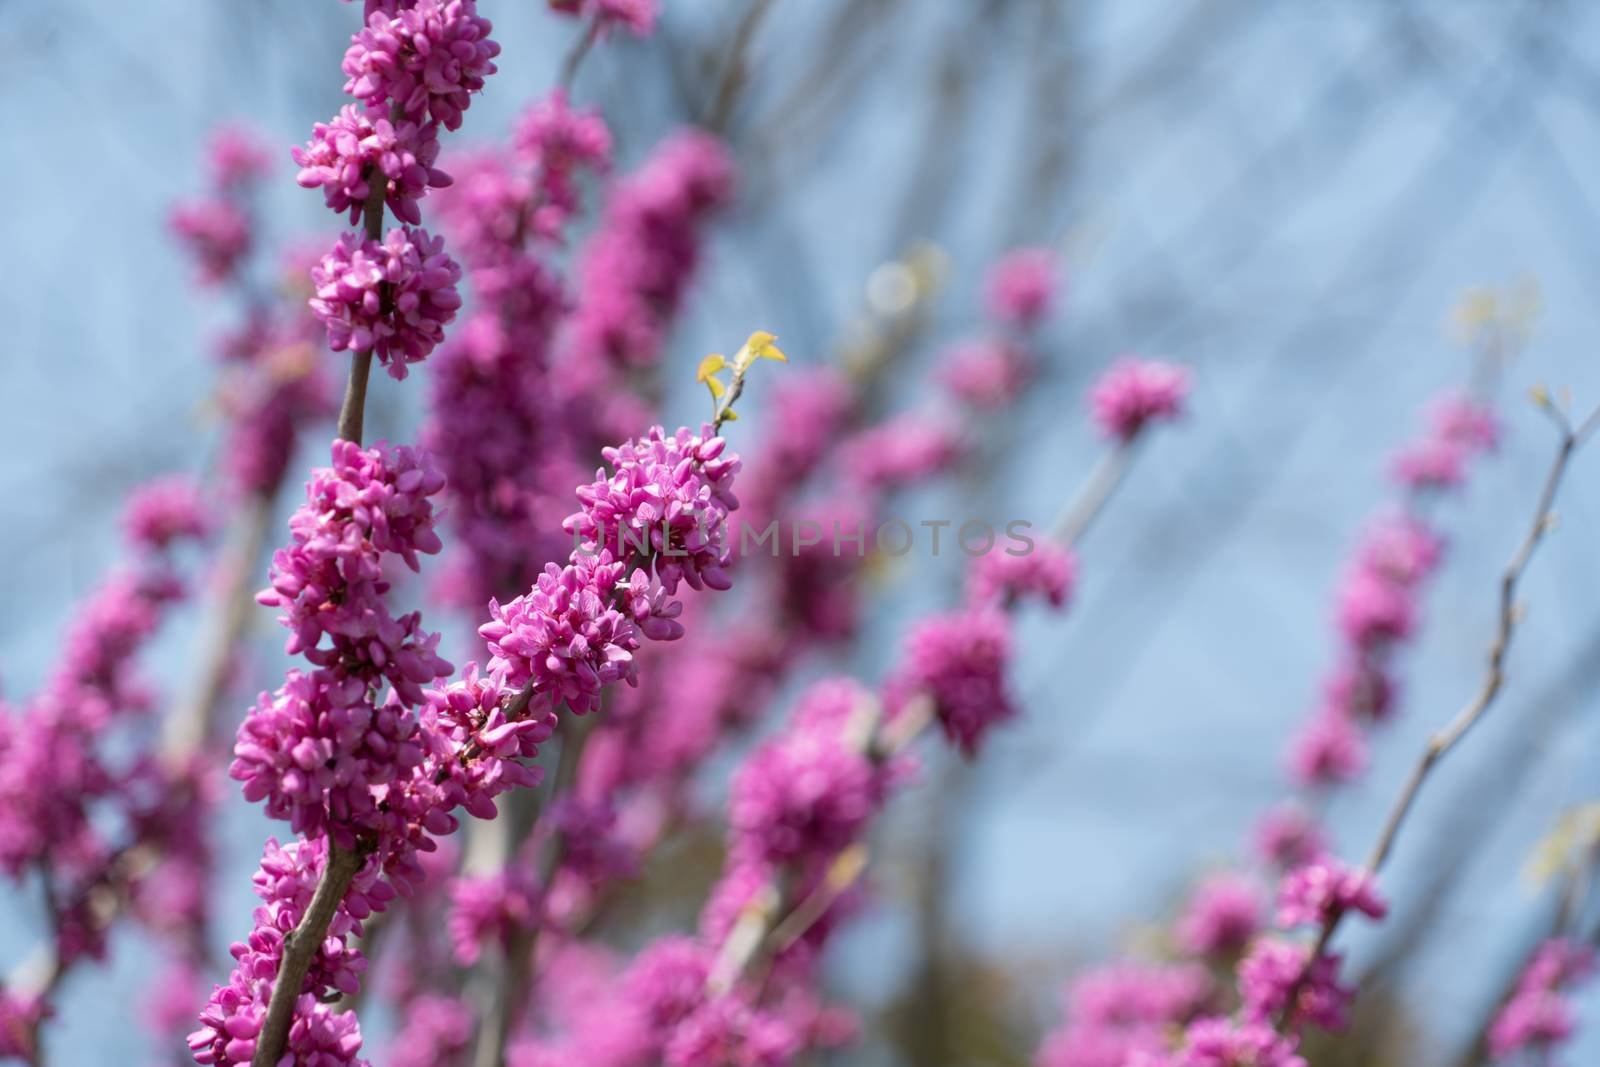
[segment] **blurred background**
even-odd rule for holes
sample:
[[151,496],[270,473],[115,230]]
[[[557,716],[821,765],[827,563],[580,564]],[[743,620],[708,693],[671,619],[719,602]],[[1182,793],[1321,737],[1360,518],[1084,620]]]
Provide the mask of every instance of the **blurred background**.
[[[1552,430],[1524,398],[1534,382],[1571,388],[1580,407],[1600,399],[1600,204],[1600,8],[1573,0],[850,0],[669,1],[653,40],[614,39],[587,60],[574,96],[605,111],[624,171],[671,129],[693,122],[718,128],[742,167],[738,205],[716,225],[704,269],[670,346],[668,422],[701,417],[694,362],[760,325],[800,364],[838,359],[894,297],[892,262],[922,241],[940,249],[945,279],[876,402],[888,410],[926,394],[940,346],[974,329],[983,268],[1015,244],[1056,245],[1065,257],[1066,294],[1045,333],[1043,372],[970,471],[899,506],[900,513],[1048,520],[1099,455],[1082,393],[1120,352],[1168,357],[1194,368],[1191,417],[1149,444],[1123,493],[1082,545],[1082,587],[1070,613],[1026,617],[1016,683],[1026,712],[970,766],[932,765],[895,810],[876,904],[839,945],[834,990],[867,1013],[868,1039],[849,1063],[1026,1063],[1071,971],[1139,943],[1201,873],[1238,855],[1255,815],[1283,792],[1280,749],[1311,708],[1332,644],[1330,596],[1349,545],[1386,493],[1387,455],[1414,434],[1427,397],[1468,377],[1472,354],[1453,334],[1451,312],[1475,286],[1538,297],[1539,313],[1499,382],[1509,429],[1504,447],[1439,516],[1452,544],[1405,672],[1405,714],[1376,738],[1372,770],[1328,815],[1344,854],[1363,855],[1421,743],[1475,688],[1493,625],[1496,576],[1519,537],[1553,447]],[[116,555],[116,516],[129,487],[163,470],[202,468],[215,439],[213,338],[234,311],[201,294],[165,223],[170,205],[197,186],[205,139],[220,122],[247,121],[282,148],[260,212],[268,244],[330,240],[339,223],[294,180],[288,150],[341,103],[339,61],[358,12],[332,0],[106,5],[85,0],[0,0],[0,187],[11,251],[0,314],[11,330],[1,352],[0,681],[9,697],[37,687],[72,607]],[[1557,817],[1600,782],[1599,456],[1575,467],[1557,532],[1528,575],[1526,615],[1502,704],[1430,784],[1393,862],[1394,920],[1342,933],[1354,969],[1382,976],[1346,1057],[1313,1062],[1451,1064],[1551,911],[1526,863]],[[136,1025],[150,962],[139,933],[121,930],[107,969],[82,969],[66,985],[50,1051],[55,1063],[155,1061],[154,1042]],[[500,71],[447,148],[504,136],[512,116],[546,91],[577,30],[532,1],[482,0],[503,48]],[[876,681],[906,625],[948,596],[959,559],[912,556],[873,573],[883,592],[846,667]],[[249,880],[268,822],[230,791],[217,929],[224,944],[248,928]],[[423,388],[375,376],[368,435],[412,440]],[[39,936],[37,905],[7,889],[0,961],[20,959]],[[281,635],[264,609],[253,622],[252,689],[279,674]],[[162,638],[149,673],[181,675],[197,637],[192,619]],[[1570,1062],[1600,1062],[1600,1027],[1591,1027]],[[734,436],[761,421],[761,381]],[[727,766],[703,783],[713,820]],[[292,472],[322,458],[319,438]]]

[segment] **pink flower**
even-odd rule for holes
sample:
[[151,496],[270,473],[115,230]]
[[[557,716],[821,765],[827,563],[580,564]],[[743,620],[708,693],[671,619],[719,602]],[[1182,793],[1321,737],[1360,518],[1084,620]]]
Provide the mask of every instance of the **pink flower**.
[[429,993],[407,1001],[403,1015],[403,1024],[395,1035],[382,1062],[393,1067],[433,1067],[458,1062],[470,1047],[475,1029],[475,1019],[471,1007],[455,997]]
[[1292,1018],[1296,1024],[1311,1024],[1326,1030],[1340,1030],[1346,1025],[1346,1009],[1353,992],[1337,982],[1342,960],[1340,955],[1326,952],[1310,961],[1311,947],[1277,938],[1263,938],[1256,941],[1238,967],[1239,984],[1245,1018],[1254,1023],[1272,1025],[1284,1014],[1291,994],[1296,998]]
[[610,552],[617,558],[639,557],[641,567],[653,572],[668,595],[674,594],[681,579],[692,588],[728,589],[732,583],[726,569],[732,558],[727,536],[727,515],[739,506],[731,486],[741,464],[736,454],[724,454],[726,443],[707,424],[697,436],[684,427],[669,437],[658,425],[645,436],[601,451],[615,472],[596,471],[595,482],[576,491],[584,509],[567,517],[562,527],[582,541],[586,551]]
[[259,132],[241,125],[224,125],[214,130],[208,144],[208,158],[211,182],[216,189],[226,194],[240,191],[262,177],[270,168],[270,152]]
[[423,452],[380,444],[366,451],[349,441],[336,441],[332,448],[333,466],[314,471],[307,487],[307,502],[290,519],[293,543],[273,556],[271,588],[257,595],[260,603],[285,609],[280,621],[292,632],[285,651],[303,655],[319,666],[339,669],[336,682],[352,674],[380,675],[394,684],[408,704],[420,703],[422,686],[447,673],[450,666],[435,654],[438,637],[422,631],[417,613],[393,619],[382,599],[389,586],[383,576],[383,555],[397,556],[415,571],[419,553],[434,554],[440,549],[430,497],[442,490],[443,480]]
[[955,397],[979,411],[993,411],[1006,407],[1018,398],[1034,374],[1034,362],[1027,350],[1013,342],[994,339],[981,339],[957,345],[945,353],[939,373],[940,380]]
[[1288,754],[1288,766],[1295,780],[1305,786],[1328,785],[1353,779],[1365,767],[1367,756],[1366,743],[1359,729],[1344,715],[1336,711],[1325,710],[1317,713],[1293,741]]
[[1090,398],[1093,419],[1104,435],[1126,442],[1133,440],[1149,423],[1175,420],[1183,414],[1185,399],[1189,389],[1189,371],[1174,364],[1125,356],[1113,362],[1091,389]]
[[1037,1060],[1038,1067],[1124,1067],[1141,1062],[1139,1056],[1159,1057],[1170,1048],[1169,1031],[1183,1025],[1211,1000],[1212,984],[1204,968],[1198,965],[1152,965],[1124,962],[1086,972],[1071,983],[1067,990],[1065,1023],[1046,1038]]
[[230,776],[244,783],[244,797],[251,802],[264,800],[268,816],[288,820],[295,831],[309,835],[333,833],[347,849],[355,847],[357,835],[395,831],[385,800],[390,789],[423,763],[424,752],[416,717],[395,700],[374,706],[358,690],[354,704],[337,702],[348,695],[322,675],[291,671],[283,687],[270,697],[266,693],[240,726]]
[[1331,921],[1333,916],[1350,911],[1359,911],[1374,919],[1383,919],[1388,907],[1378,893],[1373,875],[1365,870],[1349,868],[1333,857],[1325,857],[1289,871],[1283,878],[1279,888],[1277,922],[1283,927],[1290,928],[1300,925],[1321,925]]
[[1071,549],[1047,541],[1035,545],[1032,551],[1021,555],[1012,555],[1006,550],[994,550],[977,557],[972,564],[968,582],[968,600],[978,605],[1005,605],[1035,595],[1057,609],[1064,607],[1071,597],[1077,579],[1077,558]]
[[135,546],[155,551],[164,550],[177,541],[187,539],[198,540],[205,537],[209,524],[202,507],[199,485],[187,475],[172,475],[149,482],[132,493],[124,509],[123,524],[127,539]]
[[853,694],[858,705],[867,698],[849,681],[824,681],[812,687],[818,696],[802,696],[802,707],[790,729],[757,749],[734,775],[729,801],[729,821],[733,853],[764,863],[785,864],[811,859],[826,861],[853,842],[884,801],[885,779],[880,769],[860,747],[849,744],[847,723],[805,712],[806,703],[837,706],[841,689],[847,702]]
[[1256,851],[1268,862],[1280,868],[1292,868],[1312,861],[1325,852],[1325,836],[1313,816],[1303,808],[1294,804],[1285,804],[1270,810],[1258,823],[1255,834]]
[[1202,883],[1177,922],[1174,934],[1184,951],[1197,956],[1228,956],[1241,950],[1259,930],[1263,903],[1258,888],[1251,880],[1238,875],[1224,874]]
[[342,64],[348,79],[344,90],[381,114],[396,104],[405,118],[419,123],[430,118],[453,130],[459,128],[472,93],[482,90],[486,77],[497,71],[493,61],[501,47],[488,37],[493,25],[477,14],[474,0],[414,0],[398,10],[370,12],[365,29],[355,34]]
[[1488,1034],[1490,1052],[1497,1057],[1507,1057],[1527,1049],[1548,1051],[1570,1039],[1576,1028],[1576,1013],[1568,999],[1572,987],[1594,975],[1598,969],[1594,949],[1571,939],[1555,938],[1542,942],[1524,970],[1511,997],[1497,1015]]
[[885,702],[892,715],[901,713],[914,697],[930,698],[946,736],[968,756],[974,756],[989,728],[1016,715],[1004,676],[1011,656],[1011,630],[1006,616],[994,608],[977,608],[931,617],[917,626],[906,640],[900,664],[886,686]]
[[691,130],[665,140],[639,170],[616,184],[612,191],[599,227],[581,253],[577,267],[579,299],[571,320],[573,360],[623,367],[650,366],[659,360],[665,329],[681,303],[700,258],[701,230],[710,214],[731,200],[735,173],[733,161],[724,144],[707,134]]
[[1413,590],[1365,567],[1358,567],[1347,576],[1338,591],[1337,602],[1338,624],[1347,641],[1358,648],[1369,649],[1385,643],[1404,640],[1410,636],[1415,625],[1417,612]]
[[953,427],[922,414],[908,412],[891,418],[875,427],[859,432],[839,445],[840,465],[850,476],[869,489],[887,491],[903,487],[951,469],[963,454],[964,445],[958,433]]
[[491,649],[490,671],[501,675],[512,688],[520,688],[531,683],[541,707],[552,710],[564,701],[574,714],[583,714],[597,706],[601,687],[616,681],[634,682],[633,652],[639,647],[639,634],[632,620],[613,604],[625,569],[603,552],[595,556],[579,555],[563,569],[549,563],[530,592],[507,603],[489,602],[491,621],[478,628]]
[[346,105],[329,123],[316,123],[309,145],[292,149],[293,159],[301,168],[296,180],[304,188],[322,187],[327,205],[336,212],[348,212],[351,224],[358,222],[371,190],[370,180],[380,174],[384,180],[385,204],[401,221],[420,226],[421,218],[417,202],[429,189],[450,185],[451,176],[433,166],[439,152],[436,124],[419,125],[408,121],[393,123],[382,114],[375,114],[356,105]]
[[453,320],[462,302],[456,288],[461,269],[444,251],[443,239],[430,237],[426,230],[404,227],[390,230],[384,241],[362,240],[347,232],[311,273],[316,292],[309,302],[312,309],[327,327],[329,346],[335,351],[372,351],[395,378],[404,379],[409,364],[422,361],[443,338],[443,327]]
[[1393,461],[1393,476],[1404,485],[1414,490],[1444,490],[1458,487],[1465,481],[1467,453],[1463,446],[1451,440],[1439,439],[1428,439],[1407,447],[1396,454]]
[[1294,1041],[1279,1035],[1269,1026],[1260,1023],[1236,1022],[1226,1018],[1207,1018],[1192,1022],[1184,1034],[1184,1047],[1172,1061],[1173,1067],[1307,1067],[1305,1059],[1296,1053]]
[[517,864],[512,864],[498,873],[476,877],[466,876],[455,879],[450,888],[451,908],[447,923],[447,930],[455,959],[463,966],[472,966],[479,958],[484,944],[490,942],[504,946],[516,929],[533,929],[539,918],[540,889],[530,873]]
[[1056,290],[1057,257],[1052,250],[1045,248],[1020,248],[1009,253],[990,268],[986,283],[986,295],[988,310],[993,317],[1003,323],[1024,328],[1033,327],[1048,311]]
[[1463,391],[1443,394],[1435,401],[1430,414],[1430,429],[1437,438],[1450,441],[1462,447],[1484,453],[1493,452],[1498,446],[1502,431],[1499,421],[1492,408],[1482,400]]
[[41,1020],[49,1014],[48,1007],[41,997],[17,993],[0,987],[0,1056],[13,1057],[32,1063],[37,1053],[37,1029]]
[[198,263],[201,284],[218,285],[233,277],[253,246],[253,232],[250,220],[242,207],[224,197],[195,198],[174,207],[169,216],[169,226],[175,236],[188,247]]
[[[525,111],[513,131],[512,142],[518,158],[533,169],[541,210],[559,212],[562,219],[576,211],[580,202],[574,180],[577,172],[586,169],[601,173],[609,169],[612,159],[612,137],[598,110],[571,108],[564,90],[558,88],[547,98],[534,104]],[[553,228],[551,218],[540,229],[547,231]]]

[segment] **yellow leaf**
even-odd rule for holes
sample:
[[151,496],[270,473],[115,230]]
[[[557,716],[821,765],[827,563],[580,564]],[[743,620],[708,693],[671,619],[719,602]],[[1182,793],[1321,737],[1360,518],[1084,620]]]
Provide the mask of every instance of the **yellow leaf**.
[[733,365],[737,373],[744,373],[757,358],[765,358],[787,363],[787,357],[775,346],[776,336],[763,330],[752,333],[736,355]]
[[725,391],[725,385],[720,379],[713,376],[705,376],[700,381],[707,386],[713,398],[719,400]]
[[735,411],[730,408],[722,416],[724,422],[738,421],[739,417]]
[[756,331],[751,334],[746,343],[746,348],[757,358],[764,358],[787,363],[787,357],[774,345],[777,339],[775,335],[765,331]]
[[705,357],[700,363],[697,370],[697,382],[704,383],[716,372],[727,367],[727,362],[722,354],[714,353]]

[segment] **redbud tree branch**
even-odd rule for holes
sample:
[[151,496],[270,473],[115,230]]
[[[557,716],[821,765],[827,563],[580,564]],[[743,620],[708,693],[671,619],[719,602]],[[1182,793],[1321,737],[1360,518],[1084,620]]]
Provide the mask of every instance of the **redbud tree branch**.
[[[1430,737],[1387,817],[1365,867],[1376,874],[1390,856],[1401,829],[1411,811],[1422,786],[1435,767],[1481,721],[1503,688],[1505,661],[1521,614],[1516,598],[1520,583],[1534,554],[1554,523],[1552,508],[1572,457],[1600,423],[1600,407],[1575,428],[1564,411],[1540,396],[1540,406],[1555,423],[1559,432],[1558,448],[1539,495],[1532,520],[1522,540],[1500,576],[1497,629],[1489,651],[1486,672],[1477,691],[1448,723]],[[1298,981],[1290,988],[1279,1029],[1289,1030],[1294,1022],[1301,990],[1313,964],[1324,954],[1346,911],[1336,906],[1328,912]]]
[[[286,939],[262,1029],[252,1059],[252,1067],[276,1067],[284,1053],[297,1002],[314,955],[319,951],[335,913],[365,859],[360,851],[343,849],[330,835],[324,870],[310,905],[297,927]],[[372,358],[371,350],[354,354],[338,421],[337,438],[361,444],[365,403]],[[369,192],[364,208],[364,231],[369,240],[381,239],[387,182],[374,166],[368,176]],[[399,104],[393,109],[398,119]]]

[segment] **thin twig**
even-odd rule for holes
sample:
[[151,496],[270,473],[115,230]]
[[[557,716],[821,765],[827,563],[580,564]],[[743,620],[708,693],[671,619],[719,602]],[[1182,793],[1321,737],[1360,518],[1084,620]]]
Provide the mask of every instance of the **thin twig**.
[[271,521],[274,490],[266,490],[252,496],[239,513],[222,568],[227,582],[216,603],[216,624],[206,628],[205,644],[199,656],[200,670],[194,689],[184,704],[164,721],[162,744],[165,761],[175,766],[203,748],[211,738],[213,721],[234,661],[234,651],[252,616],[254,568],[261,553]]
[[599,18],[594,18],[589,21],[583,34],[574,44],[567,54],[563,62],[559,79],[560,88],[565,93],[570,93],[580,66],[596,41],[600,28]]
[[728,50],[728,60],[714,95],[705,123],[707,129],[720,135],[727,129],[736,102],[748,79],[748,50],[755,33],[771,5],[771,0],[753,0],[742,17],[735,31],[732,45]]
[[1121,442],[1104,452],[1081,489],[1053,524],[1050,531],[1053,539],[1065,546],[1074,546],[1085,534],[1124,480],[1130,468],[1136,439]]

